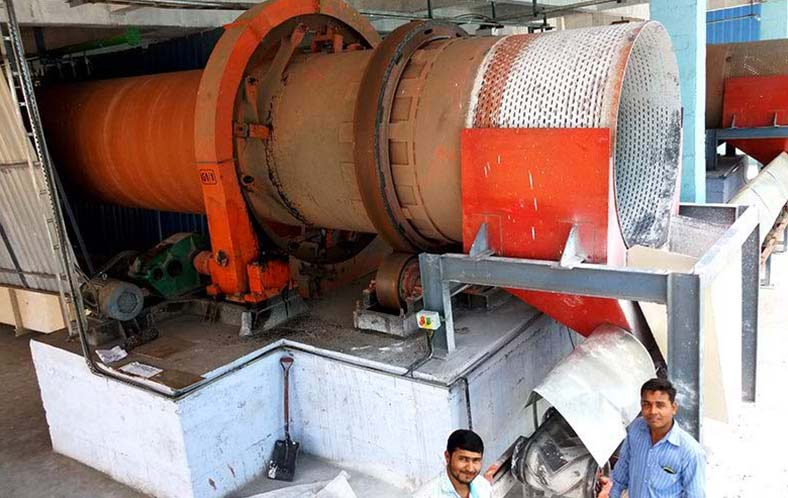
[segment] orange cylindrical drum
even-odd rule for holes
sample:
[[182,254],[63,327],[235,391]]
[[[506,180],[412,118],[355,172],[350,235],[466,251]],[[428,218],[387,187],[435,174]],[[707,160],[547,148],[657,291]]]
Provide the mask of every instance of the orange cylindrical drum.
[[[236,167],[251,213],[258,221],[378,233],[401,250],[436,250],[462,241],[462,208],[460,182],[460,132],[465,128],[610,128],[615,199],[612,227],[626,245],[662,245],[667,235],[667,223],[673,204],[679,147],[678,87],[668,35],[656,22],[539,34],[474,38],[444,27],[412,25],[392,33],[408,45],[411,33],[425,38],[406,54],[396,53],[400,46],[384,42],[374,51],[295,55],[278,80],[269,80],[266,63],[248,77],[271,86],[251,92],[240,90],[234,120],[241,128],[266,126],[267,136],[236,135]],[[49,90],[41,97],[55,157],[67,170],[71,179],[104,200],[125,205],[186,212],[205,212],[194,150],[195,105],[201,74],[200,70],[88,83]],[[567,181],[584,181],[572,176],[572,164],[564,165]],[[373,155],[358,152],[366,146],[375,147]],[[439,28],[447,34],[432,39]],[[374,134],[358,133],[375,126]]]
[[193,213],[205,213],[201,188],[194,155],[194,113],[197,91],[202,71],[197,70],[156,75],[117,79],[54,87],[41,92],[40,101],[48,142],[58,166],[65,170],[67,179],[101,200],[127,206]]

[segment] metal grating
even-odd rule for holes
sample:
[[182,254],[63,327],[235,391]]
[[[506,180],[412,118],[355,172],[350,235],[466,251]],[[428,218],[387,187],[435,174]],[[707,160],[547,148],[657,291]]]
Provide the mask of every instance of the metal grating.
[[681,116],[678,71],[674,58],[665,56],[672,50],[665,29],[656,24],[648,24],[641,31],[629,57],[622,88],[617,120],[615,163],[615,179],[617,207],[624,237],[628,246],[637,245],[656,247],[663,245],[667,240],[669,224],[677,180],[681,141]]
[[678,72],[667,33],[658,23],[638,23],[529,35],[515,35],[504,38],[493,47],[481,69],[470,123],[472,127],[535,128],[610,127],[615,135],[614,169],[616,180],[616,200],[624,240],[627,245],[659,246],[665,242],[679,163],[680,115]]

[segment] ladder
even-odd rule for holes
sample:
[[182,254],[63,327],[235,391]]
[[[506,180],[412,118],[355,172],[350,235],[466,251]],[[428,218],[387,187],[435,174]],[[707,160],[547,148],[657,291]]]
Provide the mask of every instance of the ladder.
[[[68,240],[58,191],[56,174],[45,141],[29,66],[26,59],[19,26],[13,4],[13,0],[0,0],[0,5],[5,11],[5,19],[0,19],[0,63],[4,68],[11,95],[14,101],[19,119],[33,147],[26,147],[27,166],[31,174],[33,185],[41,200],[41,205],[46,207],[43,213],[49,244],[60,268],[54,274],[60,296],[61,307],[70,338],[85,330],[84,307],[78,287],[77,267]],[[73,305],[76,324],[70,320],[68,310]],[[24,284],[24,276],[20,271],[21,280]]]

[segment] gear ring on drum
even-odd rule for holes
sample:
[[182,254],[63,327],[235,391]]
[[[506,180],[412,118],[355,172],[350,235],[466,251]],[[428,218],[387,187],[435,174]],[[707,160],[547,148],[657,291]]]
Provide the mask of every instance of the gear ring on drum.
[[406,217],[397,195],[388,151],[388,125],[397,88],[410,59],[417,51],[433,41],[467,36],[467,32],[455,25],[431,21],[409,23],[397,28],[376,48],[361,80],[355,111],[355,143],[354,154],[356,175],[362,200],[371,220],[379,234],[396,250],[406,252],[422,250],[441,253],[450,245],[443,241],[435,241],[422,236],[417,229]]

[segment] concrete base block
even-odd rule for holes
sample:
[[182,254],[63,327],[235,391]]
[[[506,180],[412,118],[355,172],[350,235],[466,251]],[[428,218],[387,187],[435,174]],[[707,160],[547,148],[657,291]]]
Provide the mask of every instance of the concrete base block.
[[[412,377],[394,373],[390,366],[336,358],[317,349],[286,342],[187,394],[174,399],[90,373],[81,356],[53,344],[32,340],[31,347],[54,450],[99,470],[136,489],[163,498],[202,498],[226,496],[261,475],[266,465],[275,441],[283,436],[281,355],[288,354],[296,359],[291,372],[291,433],[306,453],[323,458],[342,467],[384,480],[408,492],[434,476],[441,470],[446,437],[452,430],[472,424],[486,441],[485,465],[490,463],[524,431],[526,415],[523,411],[529,392],[572,347],[569,330],[542,315],[483,345],[489,351],[466,364],[450,365],[457,374],[445,379],[429,375],[429,365]],[[446,364],[432,359],[433,368],[446,369]]]

